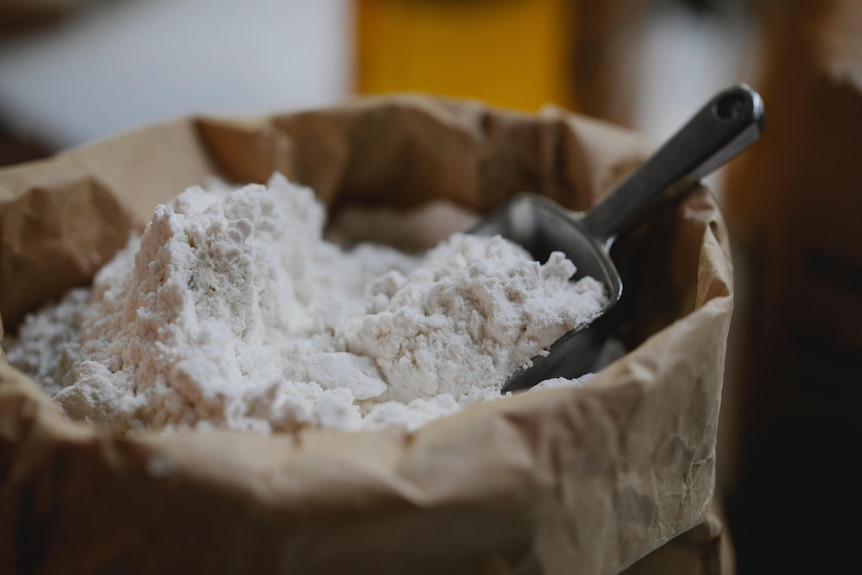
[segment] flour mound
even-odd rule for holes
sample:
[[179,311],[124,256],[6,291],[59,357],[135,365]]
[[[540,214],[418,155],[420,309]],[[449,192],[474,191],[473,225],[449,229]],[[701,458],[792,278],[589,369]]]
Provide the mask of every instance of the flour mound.
[[370,293],[371,313],[354,322],[347,331],[347,350],[374,358],[384,378],[399,384],[389,386],[385,397],[404,402],[416,397],[428,397],[447,392],[461,403],[490,392],[498,395],[499,383],[552,342],[597,313],[602,301],[603,289],[600,283],[591,278],[569,285],[569,279],[575,272],[574,265],[559,252],[553,254],[546,264],[541,265],[520,247],[500,237],[486,238],[456,234],[428,254],[421,268],[405,276],[394,270],[371,285]]
[[575,267],[560,252],[543,264],[534,261],[523,249],[499,237],[483,238],[457,233],[419,257],[380,245],[362,244],[347,250],[323,239],[326,212],[312,191],[275,174],[266,185],[191,187],[169,203],[157,206],[147,228],[99,271],[91,288],[71,290],[62,301],[26,318],[15,338],[4,341],[8,360],[36,380],[72,418],[92,422],[121,433],[133,430],[226,427],[265,433],[308,426],[354,430],[394,427],[413,429],[471,404],[500,397],[499,388],[508,375],[568,331],[593,318],[607,299],[600,283],[590,277],[571,282]]

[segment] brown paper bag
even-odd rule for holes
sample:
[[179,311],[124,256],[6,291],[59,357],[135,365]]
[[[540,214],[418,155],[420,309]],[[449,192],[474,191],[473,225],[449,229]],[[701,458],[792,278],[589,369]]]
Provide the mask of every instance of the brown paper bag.
[[[268,436],[226,431],[111,436],[91,426],[66,419],[36,385],[8,365],[0,364],[0,572],[221,573],[616,573],[707,519],[713,492],[716,430],[727,334],[732,307],[731,268],[723,222],[710,191],[702,188],[617,242],[614,251],[627,291],[611,317],[630,351],[579,388],[536,391],[470,408],[410,433],[311,430]],[[191,118],[148,128],[71,151],[53,159],[0,171],[0,314],[11,329],[23,314],[74,285],[88,282],[97,268],[122,245],[130,228],[147,220],[154,206],[213,173],[238,182],[263,181],[275,170],[314,188],[324,201],[407,206],[442,197],[483,212],[523,189],[538,191],[574,209],[587,209],[644,159],[645,143],[622,130],[551,108],[534,117],[492,109],[475,103],[408,96],[360,100],[340,107],[250,119]]]
[[623,571],[620,575],[733,575],[737,572],[736,567],[735,549],[726,525],[722,500],[716,498],[713,502],[713,509],[707,518],[696,526],[653,551],[645,557]]

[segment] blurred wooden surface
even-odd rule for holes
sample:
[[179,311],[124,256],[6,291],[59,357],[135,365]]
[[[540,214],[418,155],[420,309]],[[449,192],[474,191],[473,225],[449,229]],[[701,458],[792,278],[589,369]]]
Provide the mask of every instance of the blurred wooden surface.
[[33,160],[41,159],[47,157],[55,151],[46,143],[34,137],[26,136],[14,131],[0,123],[0,167]]
[[728,174],[726,196],[728,225],[738,243],[750,289],[749,302],[736,315],[743,352],[733,380],[739,417],[734,453],[738,469],[724,480],[730,522],[739,556],[740,575],[764,573],[842,573],[858,561],[856,548],[862,529],[853,523],[862,510],[862,416],[862,228],[859,224],[862,205],[862,6],[857,0],[790,0],[774,4],[767,15],[766,58],[762,94],[767,108],[767,126],[762,139]]

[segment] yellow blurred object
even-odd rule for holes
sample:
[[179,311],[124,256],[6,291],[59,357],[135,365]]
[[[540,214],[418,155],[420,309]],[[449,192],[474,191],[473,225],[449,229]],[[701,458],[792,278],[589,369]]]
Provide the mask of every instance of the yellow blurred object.
[[408,91],[477,99],[491,105],[532,112],[549,103],[574,110],[573,61],[576,2],[569,0],[357,0],[357,45],[356,91],[361,94],[376,94]]

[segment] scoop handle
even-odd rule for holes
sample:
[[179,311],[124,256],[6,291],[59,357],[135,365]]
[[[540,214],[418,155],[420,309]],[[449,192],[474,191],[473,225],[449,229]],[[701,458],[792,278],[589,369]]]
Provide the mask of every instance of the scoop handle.
[[718,93],[679,130],[607,197],[584,214],[582,223],[597,239],[610,245],[617,235],[628,229],[650,213],[661,204],[675,197],[746,149],[758,139],[764,127],[765,115],[763,103],[758,93],[746,84],[737,84]]

